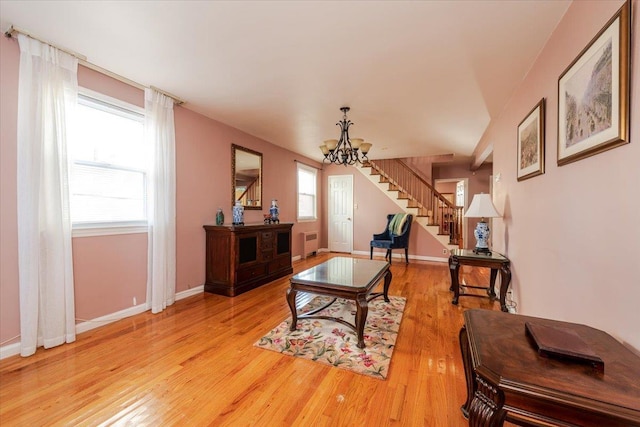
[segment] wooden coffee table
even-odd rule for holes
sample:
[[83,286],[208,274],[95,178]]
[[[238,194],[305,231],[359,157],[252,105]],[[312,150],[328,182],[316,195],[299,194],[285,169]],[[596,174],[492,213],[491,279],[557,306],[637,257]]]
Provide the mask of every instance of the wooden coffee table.
[[[388,291],[392,277],[389,262],[377,260],[358,259],[343,257],[336,257],[293,276],[290,280],[290,287],[287,293],[287,299],[292,315],[291,331],[296,330],[298,319],[312,318],[330,320],[340,323],[351,328],[356,332],[358,341],[357,347],[364,348],[364,328],[368,312],[368,302],[382,295],[385,301],[389,303]],[[341,298],[355,301],[356,306],[355,325],[342,319],[315,314],[332,305],[337,298]],[[318,295],[334,297],[329,303],[315,310],[302,314],[297,314],[296,301],[297,292],[304,292]],[[383,292],[373,293],[371,292],[384,277],[384,283]]]

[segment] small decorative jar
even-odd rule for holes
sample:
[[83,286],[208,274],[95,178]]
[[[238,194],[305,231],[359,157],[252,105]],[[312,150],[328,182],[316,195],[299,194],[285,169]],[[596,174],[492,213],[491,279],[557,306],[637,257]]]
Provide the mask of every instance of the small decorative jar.
[[279,208],[277,204],[277,199],[273,199],[269,211],[271,216],[271,220],[274,222],[278,222],[279,224]]
[[233,223],[233,225],[244,225],[244,208],[241,204],[240,200],[237,200],[235,204],[232,209]]
[[224,224],[224,214],[222,210],[222,208],[218,208],[216,214],[216,225],[220,226]]

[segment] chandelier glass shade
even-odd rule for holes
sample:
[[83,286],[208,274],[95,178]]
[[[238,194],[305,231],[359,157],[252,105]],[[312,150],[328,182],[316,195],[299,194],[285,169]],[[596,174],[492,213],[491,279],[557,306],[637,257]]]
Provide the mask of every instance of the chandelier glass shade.
[[330,163],[342,165],[353,165],[357,163],[364,163],[368,160],[367,155],[372,145],[359,138],[349,138],[349,128],[353,123],[347,117],[347,113],[351,107],[341,107],[340,109],[343,113],[343,119],[335,124],[341,127],[340,140],[332,139],[324,141],[320,148],[324,156],[323,163],[326,159]]

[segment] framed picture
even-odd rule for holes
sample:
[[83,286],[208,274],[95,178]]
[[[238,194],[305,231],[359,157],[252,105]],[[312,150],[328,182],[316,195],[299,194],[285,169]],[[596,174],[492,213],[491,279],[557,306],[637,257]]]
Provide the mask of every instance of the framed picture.
[[517,180],[521,181],[544,173],[545,157],[545,101],[543,97],[529,113],[522,122],[518,125],[517,151]]
[[599,153],[629,142],[629,116],[630,16],[630,3],[628,0],[624,5],[560,76],[558,84],[558,165],[564,165]]

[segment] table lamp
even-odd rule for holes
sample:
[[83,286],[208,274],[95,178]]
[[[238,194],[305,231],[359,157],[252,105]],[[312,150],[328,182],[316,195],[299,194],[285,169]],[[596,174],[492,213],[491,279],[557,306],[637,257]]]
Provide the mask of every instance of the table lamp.
[[489,218],[500,217],[492,202],[491,195],[482,193],[474,195],[472,202],[464,216],[470,218],[481,218],[474,231],[474,235],[477,241],[476,248],[472,251],[477,254],[484,253],[488,255],[491,255],[488,245],[488,241],[490,234],[490,230],[484,218]]

